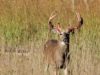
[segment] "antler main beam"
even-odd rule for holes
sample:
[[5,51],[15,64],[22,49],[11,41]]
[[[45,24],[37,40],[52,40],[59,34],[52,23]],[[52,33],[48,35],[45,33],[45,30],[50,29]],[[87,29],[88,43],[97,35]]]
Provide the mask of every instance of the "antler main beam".
[[76,13],[77,21],[77,25],[74,26],[70,26],[67,28],[67,32],[71,33],[69,32],[74,32],[76,28],[77,29],[79,30],[83,24],[83,19],[79,13]]
[[76,13],[77,18],[78,22],[77,26],[76,27],[78,30],[83,24],[83,19],[79,13]]

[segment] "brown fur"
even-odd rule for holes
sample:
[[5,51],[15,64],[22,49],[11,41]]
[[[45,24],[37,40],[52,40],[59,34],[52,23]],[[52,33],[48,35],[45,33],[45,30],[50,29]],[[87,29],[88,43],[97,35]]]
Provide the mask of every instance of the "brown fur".
[[52,22],[52,21],[55,16],[56,15],[51,15],[49,19],[49,27],[50,33],[54,28],[56,30],[58,34],[63,35],[64,39],[63,37],[62,41],[51,39],[53,40],[49,40],[45,43],[44,48],[44,49],[43,53],[45,58],[44,59],[48,65],[49,64],[55,66],[56,71],[56,75],[58,75],[57,70],[62,69],[62,68],[65,69],[65,74],[68,74],[66,73],[68,70],[66,72],[67,66],[66,68],[67,64],[65,63],[69,63],[70,59],[69,50],[70,37],[70,33],[72,33],[76,30],[74,29],[80,29],[83,24],[83,19],[78,12],[77,14],[76,12],[78,23],[76,26],[70,26],[66,29],[68,30],[64,32],[61,32],[61,30],[59,26],[57,27],[55,27],[53,23]]
[[65,49],[63,49],[67,47],[65,45],[61,45],[61,42],[57,40],[49,40],[49,42],[48,40],[44,46],[44,51],[43,52],[45,56],[46,61],[50,64],[55,65],[57,65],[55,66],[59,68],[63,63],[63,54],[65,53]]

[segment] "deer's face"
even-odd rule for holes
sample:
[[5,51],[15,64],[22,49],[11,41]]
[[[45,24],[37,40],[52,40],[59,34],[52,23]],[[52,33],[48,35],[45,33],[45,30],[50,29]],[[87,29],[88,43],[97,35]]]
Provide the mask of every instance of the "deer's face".
[[68,42],[69,44],[69,37],[70,33],[68,31],[64,31],[66,32],[63,32],[59,34],[62,41],[67,44]]

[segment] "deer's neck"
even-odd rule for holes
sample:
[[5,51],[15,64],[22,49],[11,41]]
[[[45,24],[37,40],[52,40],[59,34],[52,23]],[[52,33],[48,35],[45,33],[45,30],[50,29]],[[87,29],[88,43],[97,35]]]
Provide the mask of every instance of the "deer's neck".
[[65,42],[66,48],[66,56],[69,52],[69,48],[70,44],[70,34],[67,34],[65,38],[63,40],[64,44]]
[[70,40],[70,34],[67,34],[65,38],[63,40],[64,43],[69,46]]

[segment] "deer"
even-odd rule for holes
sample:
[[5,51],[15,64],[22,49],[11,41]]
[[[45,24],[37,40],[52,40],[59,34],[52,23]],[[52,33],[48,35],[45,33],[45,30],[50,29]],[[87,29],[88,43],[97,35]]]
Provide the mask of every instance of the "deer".
[[57,15],[53,13],[49,18],[48,24],[49,30],[49,31],[54,32],[61,36],[62,36],[61,40],[53,39],[47,40],[45,44],[44,45],[43,53],[44,55],[44,59],[47,64],[48,65],[47,67],[49,68],[46,69],[50,68],[48,67],[50,65],[52,65],[54,68],[54,75],[59,75],[59,70],[62,69],[64,70],[64,75],[68,75],[68,71],[67,67],[70,61],[70,53],[69,49],[70,43],[70,34],[76,31],[77,30],[78,30],[82,27],[83,23],[83,17],[81,17],[81,15],[77,12],[76,11],[77,23],[75,26],[70,26],[72,25],[68,26],[68,28],[64,31],[63,32],[60,26],[59,27],[60,23],[57,24],[57,26],[52,23],[52,21]]

